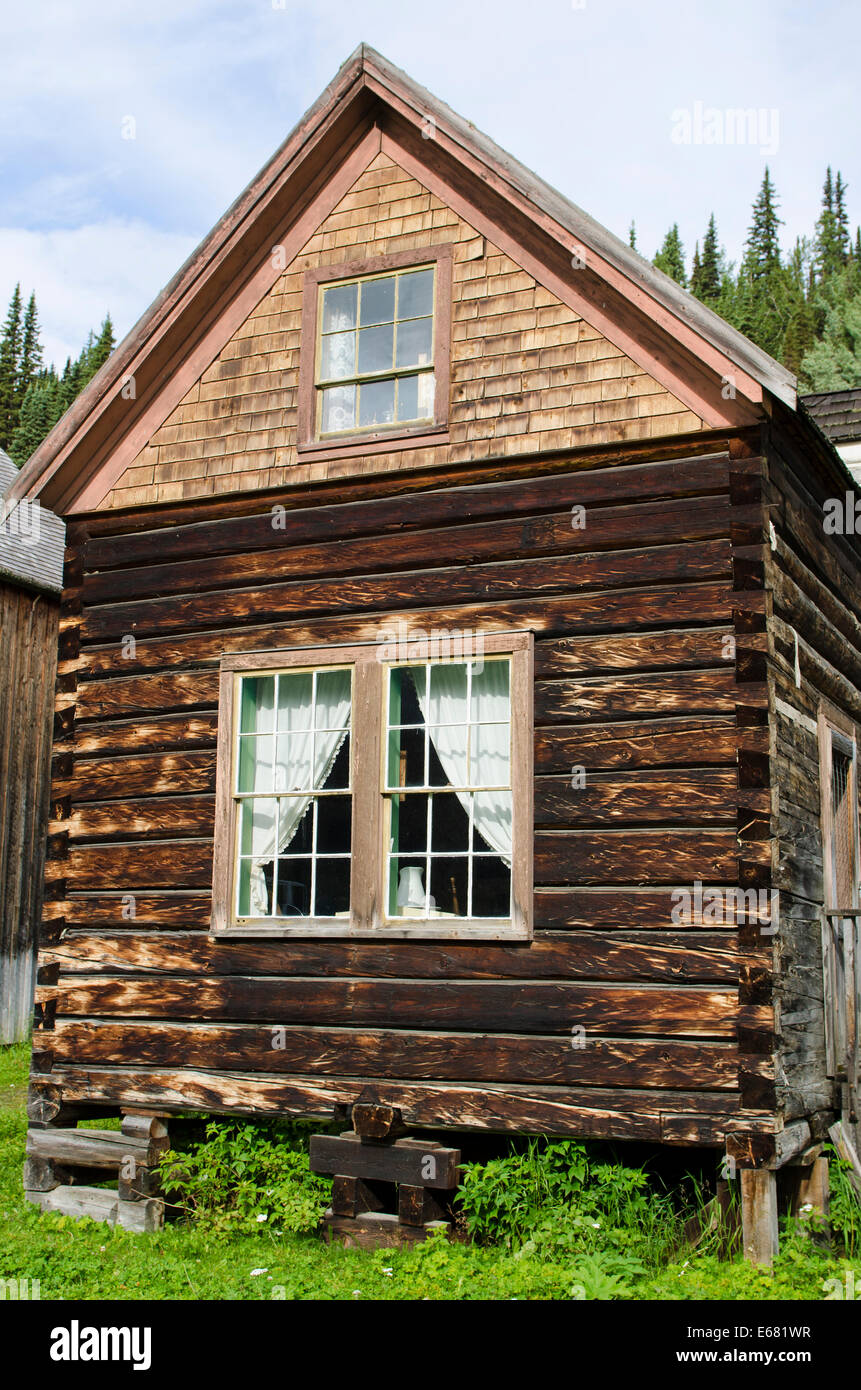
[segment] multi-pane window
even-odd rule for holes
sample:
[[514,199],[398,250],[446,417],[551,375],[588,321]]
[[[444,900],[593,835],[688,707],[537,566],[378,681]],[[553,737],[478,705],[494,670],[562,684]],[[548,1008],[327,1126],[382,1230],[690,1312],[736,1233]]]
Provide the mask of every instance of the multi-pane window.
[[237,828],[235,848],[235,913],[238,918],[338,917],[348,915],[352,819],[350,788],[350,758],[351,668],[319,669],[240,677],[237,753],[234,765]]
[[510,914],[512,833],[510,659],[501,657],[489,661],[392,666],[388,671],[385,793],[388,812],[387,909],[390,918],[506,918]]
[[320,438],[433,421],[435,381],[433,356],[436,265],[429,265],[319,286],[316,388],[317,433]]
[[222,662],[212,929],[285,934],[320,932],[337,935],[528,936],[531,930],[531,637],[527,634],[490,635],[482,656],[433,660],[386,660],[376,644],[288,653],[227,657]]

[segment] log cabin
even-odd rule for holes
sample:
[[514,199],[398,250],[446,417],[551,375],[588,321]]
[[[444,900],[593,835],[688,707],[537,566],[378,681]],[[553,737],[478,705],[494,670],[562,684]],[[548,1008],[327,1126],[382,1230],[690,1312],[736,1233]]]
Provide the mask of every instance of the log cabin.
[[[747,1253],[768,1261],[776,1250],[777,1174],[811,1192],[821,1180],[821,1141],[839,1116],[854,1124],[858,1089],[858,732],[861,721],[861,554],[854,529],[825,522],[860,496],[838,452],[801,407],[788,371],[373,50],[363,44],[151,307],[21,472],[16,494],[51,506],[67,521],[48,840],[25,1187],[42,1206],[58,1205],[77,1134],[95,1163],[116,1160],[76,1126],[90,1114],[123,1115],[123,1132],[146,1160],[172,1114],[343,1117],[376,1105],[414,1131],[528,1133],[711,1149],[740,1183]],[[148,1193],[119,1187],[111,1217],[144,1227]]]

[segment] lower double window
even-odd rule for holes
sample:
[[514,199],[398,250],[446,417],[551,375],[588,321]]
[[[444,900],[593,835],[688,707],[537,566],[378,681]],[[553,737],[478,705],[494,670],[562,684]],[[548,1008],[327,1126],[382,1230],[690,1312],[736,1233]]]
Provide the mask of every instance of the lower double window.
[[213,913],[216,933],[528,937],[531,918],[531,636],[519,633],[489,635],[481,643],[446,641],[453,654],[427,658],[428,641],[408,643],[395,660],[385,644],[306,649],[225,657],[222,663]]

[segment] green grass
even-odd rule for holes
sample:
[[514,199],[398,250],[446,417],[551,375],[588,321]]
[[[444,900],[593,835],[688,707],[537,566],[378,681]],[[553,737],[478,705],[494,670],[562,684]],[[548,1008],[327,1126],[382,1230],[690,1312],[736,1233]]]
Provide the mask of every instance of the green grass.
[[[407,1250],[358,1251],[329,1246],[313,1235],[280,1234],[267,1229],[239,1235],[227,1222],[214,1229],[196,1224],[173,1224],[157,1235],[140,1236],[88,1221],[40,1213],[22,1198],[21,1175],[26,1127],[24,1104],[29,1046],[0,1049],[0,1277],[39,1280],[42,1299],[168,1299],[479,1300],[612,1298],[666,1300],[823,1299],[823,1284],[854,1267],[856,1283],[861,1286],[861,1256],[850,1260],[820,1249],[804,1234],[789,1235],[772,1275],[703,1250],[666,1257],[667,1240],[651,1227],[646,1236],[633,1228],[641,1221],[636,1208],[620,1206],[605,1237],[594,1225],[588,1232],[588,1246],[578,1247],[577,1223],[558,1228],[547,1218],[511,1240],[511,1248],[490,1244],[459,1244],[436,1240]],[[638,1186],[628,1169],[619,1171],[632,1191]],[[615,1198],[622,1189],[613,1179]],[[667,1223],[675,1219],[666,1205]]]

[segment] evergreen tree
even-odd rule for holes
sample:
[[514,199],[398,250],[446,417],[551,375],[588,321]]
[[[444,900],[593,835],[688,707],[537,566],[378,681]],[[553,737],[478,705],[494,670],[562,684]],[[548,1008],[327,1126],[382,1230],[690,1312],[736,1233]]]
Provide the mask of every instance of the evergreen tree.
[[813,285],[813,256],[811,244],[807,238],[798,238],[787,267],[791,298],[794,302],[784,335],[780,358],[795,374],[799,372],[803,358],[816,342],[816,318],[811,300]]
[[684,252],[677,223],[673,225],[668,232],[660,249],[653,259],[653,265],[684,287],[688,286],[684,260]]
[[[842,243],[842,231],[838,219],[835,190],[830,166],[828,166],[822,194],[822,207],[817,223],[817,266],[820,278],[824,280],[835,273],[844,263],[845,249]],[[841,186],[841,199],[844,192]]]
[[629,230],[629,244],[632,249],[637,250],[635,222],[632,219]]
[[842,179],[841,171],[838,171],[835,187],[835,218],[837,239],[841,258],[841,264],[845,264],[851,251],[851,238],[849,230],[849,220],[845,201],[847,186]]
[[802,358],[799,374],[801,390],[824,391],[861,387],[861,270],[853,261],[817,287],[813,300],[813,310],[819,320],[817,340]]
[[722,254],[719,245],[714,214],[711,214],[704,240],[698,275],[692,276],[691,285],[692,292],[705,303],[713,303],[718,300],[721,292],[722,270]]
[[0,447],[8,448],[17,420],[17,415],[20,404],[18,397],[18,377],[20,365],[22,341],[22,302],[19,282],[15,287],[10,303],[0,343]]
[[109,313],[104,320],[98,337],[94,342],[88,356],[86,382],[92,378],[112,353],[115,343],[112,323]]
[[762,183],[753,207],[751,224],[746,244],[745,267],[753,279],[763,279],[780,266],[780,253],[778,227],[783,224],[777,213],[776,194],[767,165]]
[[22,341],[19,375],[20,381],[20,391],[22,398],[32,380],[43,370],[43,352],[40,340],[38,318],[35,293],[31,293],[23,320]]
[[9,452],[14,462],[21,467],[47,435],[62,413],[59,402],[58,381],[54,372],[44,372],[33,380],[27,388],[22,404],[18,423],[12,437]]
[[693,257],[690,284],[690,289],[692,293],[697,294],[699,285],[701,280],[701,264],[698,241],[695,245],[695,249]]
[[787,326],[796,305],[796,298],[792,291],[791,280],[781,262],[778,229],[782,222],[778,216],[775,190],[767,166],[752,212],[752,218],[736,290],[735,303],[736,325],[771,355],[779,356]]

